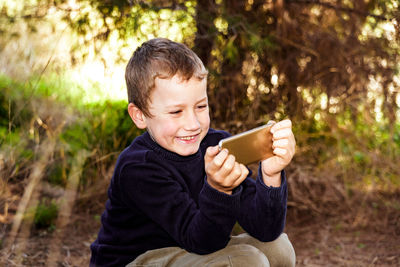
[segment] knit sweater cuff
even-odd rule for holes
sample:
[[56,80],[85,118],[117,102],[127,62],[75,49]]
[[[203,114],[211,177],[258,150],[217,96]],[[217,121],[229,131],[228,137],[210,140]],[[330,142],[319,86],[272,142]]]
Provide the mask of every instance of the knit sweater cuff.
[[[286,174],[284,170],[282,170],[281,173],[281,186],[279,187],[267,186],[264,182],[260,173],[257,178],[257,186],[261,188],[266,191],[269,196],[274,199],[280,200],[285,197],[286,197],[287,187],[287,183]],[[261,167],[258,172],[261,173]]]

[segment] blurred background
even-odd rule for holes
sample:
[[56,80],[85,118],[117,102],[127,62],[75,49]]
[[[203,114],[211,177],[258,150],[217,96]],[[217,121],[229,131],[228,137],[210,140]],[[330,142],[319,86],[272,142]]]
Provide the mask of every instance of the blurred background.
[[[100,225],[100,217],[107,197],[106,192],[117,156],[141,131],[134,126],[127,113],[127,97],[124,78],[125,67],[134,50],[143,42],[154,37],[165,37],[186,44],[196,52],[209,70],[208,89],[212,127],[237,133],[273,120],[292,119],[297,145],[296,156],[288,168],[289,196],[286,231],[296,250],[298,266],[400,266],[400,13],[398,0],[205,0],[191,1],[169,0],[144,1],[134,0],[0,0],[0,265],[5,266],[89,266],[90,244],[96,238]],[[240,226],[235,226],[234,233],[241,232]]]

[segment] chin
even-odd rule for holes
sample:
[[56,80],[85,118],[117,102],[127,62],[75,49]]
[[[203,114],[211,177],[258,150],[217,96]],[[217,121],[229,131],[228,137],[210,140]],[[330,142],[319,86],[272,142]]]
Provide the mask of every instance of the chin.
[[189,149],[181,149],[176,152],[178,154],[182,156],[189,156],[194,154],[198,151],[199,147],[198,145],[197,147]]

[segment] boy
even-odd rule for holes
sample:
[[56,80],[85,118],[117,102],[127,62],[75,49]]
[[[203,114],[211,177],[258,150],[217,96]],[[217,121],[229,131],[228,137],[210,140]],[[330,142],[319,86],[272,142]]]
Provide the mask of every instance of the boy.
[[[256,181],[248,177],[249,171],[245,166],[236,162],[234,157],[226,150],[219,151],[217,145],[220,139],[228,137],[228,133],[209,128],[210,123],[207,93],[207,72],[200,59],[187,46],[157,37],[146,42],[135,51],[126,68],[126,79],[129,99],[128,112],[136,126],[147,131],[136,139],[119,156],[108,192],[109,199],[102,217],[102,225],[97,239],[91,246],[92,253],[91,266],[182,266],[259,266],[280,265],[293,266],[295,261],[294,250],[286,235],[282,233],[285,224],[287,191],[286,177],[283,168],[288,165],[294,155],[295,143],[290,120],[278,122],[272,127],[274,156],[261,162],[259,174]],[[231,238],[230,234],[237,220],[247,233]]]

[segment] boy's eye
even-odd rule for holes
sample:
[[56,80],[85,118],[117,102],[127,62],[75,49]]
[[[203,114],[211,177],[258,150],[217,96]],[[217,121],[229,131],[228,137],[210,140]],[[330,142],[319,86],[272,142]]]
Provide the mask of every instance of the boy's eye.
[[170,114],[177,114],[181,113],[181,110],[175,110],[177,111],[172,111],[168,113]]

